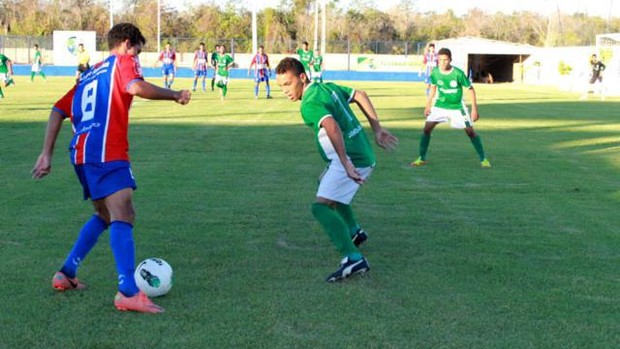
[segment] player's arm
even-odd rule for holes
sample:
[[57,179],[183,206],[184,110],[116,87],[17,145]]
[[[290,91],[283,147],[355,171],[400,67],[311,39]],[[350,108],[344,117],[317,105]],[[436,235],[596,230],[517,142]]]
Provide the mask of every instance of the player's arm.
[[324,129],[326,132],[334,149],[348,176],[359,184],[363,184],[363,179],[347,156],[341,129],[336,121],[333,117],[329,116],[322,119],[320,127]]
[[252,67],[256,64],[256,56],[254,56],[248,69],[248,76],[250,76]]
[[476,94],[473,86],[470,86],[468,89],[469,98],[471,102],[471,115],[472,119],[475,123],[479,118],[478,107],[476,98]]
[[11,60],[9,60],[11,59],[7,60],[7,64],[9,75],[14,75],[13,70],[13,64]]
[[398,139],[380,125],[377,113],[370,99],[365,91],[360,90],[356,90],[353,95],[351,101],[356,103],[366,117],[371,126],[375,135],[375,141],[380,147],[389,151],[395,149],[398,143]]
[[191,98],[191,93],[187,90],[181,90],[177,91],[163,88],[142,80],[134,80],[127,88],[127,92],[134,96],[138,96],[145,99],[156,100],[172,100],[180,104],[188,104]]
[[434,102],[437,91],[437,85],[431,83],[430,89],[425,108],[424,112],[424,116],[426,117],[430,114],[433,102]]
[[60,112],[55,109],[53,109],[50,113],[42,150],[31,172],[33,179],[40,179],[47,175],[51,172],[51,166],[53,153],[56,141],[58,137],[64,119]]

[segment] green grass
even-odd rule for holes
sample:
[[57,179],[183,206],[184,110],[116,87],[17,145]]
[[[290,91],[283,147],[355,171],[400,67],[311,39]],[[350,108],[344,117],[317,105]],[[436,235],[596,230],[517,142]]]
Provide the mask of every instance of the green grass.
[[[620,344],[620,238],[618,234],[620,151],[619,100],[577,102],[578,95],[563,93],[550,88],[515,85],[477,85],[481,118],[476,125],[494,167],[483,171],[464,133],[441,126],[434,132],[426,168],[407,166],[417,155],[417,145],[422,124],[423,86],[418,83],[345,82],[369,92],[386,127],[401,139],[399,150],[389,155],[377,150],[379,167],[357,196],[353,206],[371,239],[361,248],[373,267],[369,274],[333,286],[322,281],[339,263],[339,257],[309,211],[323,165],[314,148],[311,130],[301,124],[297,104],[285,100],[274,86],[275,100],[253,99],[250,81],[232,81],[228,100],[222,104],[214,92],[195,93],[189,105],[137,100],[132,108],[130,135],[132,162],[139,189],[135,192],[137,260],[156,255],[169,261],[175,272],[175,285],[169,294],[157,300],[168,312],[156,316],[117,312],[112,304],[117,282],[106,233],[80,268],[80,278],[90,286],[83,292],[55,293],[49,285],[91,209],[84,200],[65,151],[71,134],[68,121],[59,137],[52,174],[40,182],[31,180],[29,173],[40,150],[50,105],[70,86],[70,78],[52,78],[46,83],[27,84],[25,77],[18,77],[17,86],[5,89],[6,99],[0,101],[0,186],[0,254],[3,264],[0,286],[0,348],[538,348],[614,348]],[[175,87],[190,86],[190,80],[179,79]]]

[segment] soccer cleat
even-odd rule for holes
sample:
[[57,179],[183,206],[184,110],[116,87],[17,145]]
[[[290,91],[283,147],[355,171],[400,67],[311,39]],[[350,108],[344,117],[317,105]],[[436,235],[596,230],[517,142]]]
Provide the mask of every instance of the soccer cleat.
[[485,158],[485,159],[481,161],[481,164],[480,162],[482,168],[491,168],[492,166],[488,159]]
[[82,289],[86,288],[86,285],[82,283],[76,278],[68,278],[63,272],[59,271],[54,274],[53,278],[52,283],[53,288],[57,290],[62,292],[68,290],[78,289]]
[[365,231],[360,228],[357,231],[351,238],[352,241],[356,247],[358,247],[368,239],[368,235]]
[[415,167],[424,166],[426,163],[427,162],[420,157],[419,156],[416,160],[411,163],[411,166]]
[[360,260],[354,261],[351,260],[347,257],[342,259],[339,269],[335,272],[330,275],[326,278],[326,282],[334,282],[342,280],[350,276],[360,273],[366,272],[370,269],[367,261],[363,256]]
[[273,97],[272,98],[269,94],[268,96],[267,94],[266,99],[272,99]]
[[132,297],[128,297],[119,292],[115,296],[114,304],[117,309],[121,311],[133,311],[147,313],[159,313],[164,312],[164,308],[155,304],[148,298],[146,294],[141,291]]

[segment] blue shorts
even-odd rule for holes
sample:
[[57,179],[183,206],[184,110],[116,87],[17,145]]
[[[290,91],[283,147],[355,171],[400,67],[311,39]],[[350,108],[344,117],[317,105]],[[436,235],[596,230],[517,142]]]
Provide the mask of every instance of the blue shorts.
[[94,201],[102,199],[119,191],[128,188],[137,189],[136,183],[132,173],[129,161],[111,161],[113,162],[89,164],[74,165],[74,169],[83,188],[84,201],[90,198]]
[[162,67],[162,74],[166,76],[169,75],[174,75],[175,73],[174,65],[168,65],[164,64]]
[[200,69],[195,71],[195,77],[207,77],[207,71],[205,68],[204,70]]

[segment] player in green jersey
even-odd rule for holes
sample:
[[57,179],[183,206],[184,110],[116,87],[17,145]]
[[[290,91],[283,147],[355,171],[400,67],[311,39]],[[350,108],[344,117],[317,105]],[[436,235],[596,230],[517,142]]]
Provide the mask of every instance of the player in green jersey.
[[211,90],[214,91],[215,82],[215,78],[217,74],[217,57],[219,53],[219,49],[220,45],[218,44],[219,45],[215,45],[213,53],[211,55],[210,59],[211,67],[212,65],[214,71],[214,75],[211,81]]
[[314,52],[313,59],[311,63],[311,77],[312,81],[322,83],[323,81],[322,77],[323,67],[323,58],[318,49],[317,48]]
[[302,64],[304,67],[307,76],[310,77],[311,75],[311,71],[310,67],[311,63],[313,60],[313,51],[309,50],[309,46],[308,42],[304,41],[302,44],[302,48],[297,49],[296,53],[299,55],[299,60]]
[[229,70],[233,65],[234,62],[232,57],[226,53],[226,45],[220,45],[218,55],[216,59],[217,65],[216,69],[215,82],[216,86],[220,89],[220,94],[222,102],[225,98],[227,93],[229,76]]
[[289,56],[280,62],[276,69],[278,84],[286,96],[292,101],[301,101],[301,113],[304,123],[314,130],[316,141],[320,155],[327,163],[327,167],[321,176],[315,202],[312,205],[312,214],[321,225],[342,256],[342,260],[339,269],[327,277],[326,282],[338,281],[354,274],[368,271],[370,266],[357,247],[368,238],[367,233],[362,230],[351,207],[351,203],[360,186],[367,180],[375,166],[375,154],[363,128],[349,106],[350,103],[356,103],[367,118],[374,133],[376,142],[381,147],[387,150],[393,150],[397,145],[398,139],[380,125],[376,112],[366,92],[330,83],[311,83],[301,62]]
[[46,81],[46,77],[42,70],[42,65],[43,65],[41,53],[38,44],[35,44],[34,47],[35,51],[34,56],[32,63],[31,70],[31,75],[30,79],[31,83],[33,81],[36,74],[39,74]]
[[[5,55],[0,53],[0,82],[6,87],[12,84],[14,85],[14,81],[11,76],[13,75],[13,65],[11,60]],[[4,95],[0,86],[0,98],[4,98]]]
[[[414,166],[422,166],[426,164],[426,157],[432,132],[436,125],[443,122],[449,122],[453,128],[464,129],[479,156],[481,167],[490,168],[491,164],[486,157],[480,136],[474,131],[473,124],[479,117],[475,91],[469,80],[463,71],[451,65],[451,51],[445,47],[438,51],[438,66],[431,71],[430,81],[431,89],[424,113],[426,117],[426,121],[420,141],[419,157],[410,164]],[[471,103],[471,117],[463,99],[463,88],[467,89]]]

